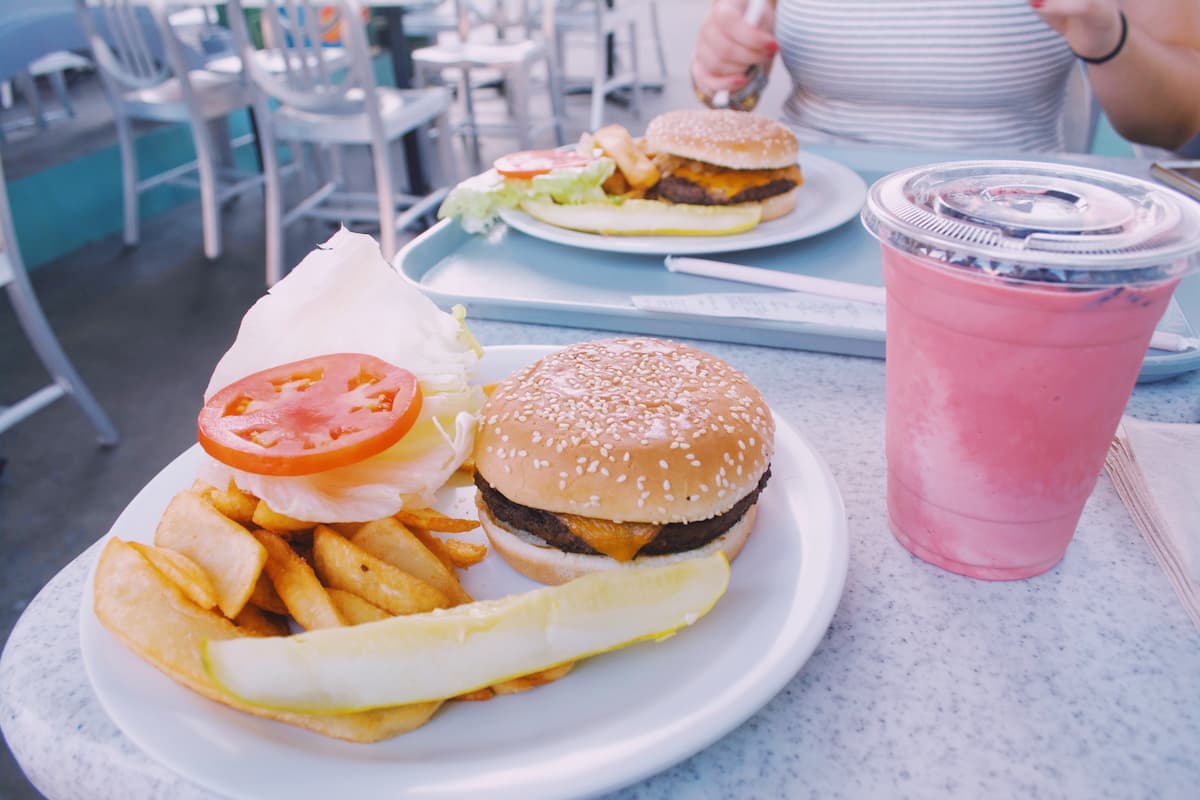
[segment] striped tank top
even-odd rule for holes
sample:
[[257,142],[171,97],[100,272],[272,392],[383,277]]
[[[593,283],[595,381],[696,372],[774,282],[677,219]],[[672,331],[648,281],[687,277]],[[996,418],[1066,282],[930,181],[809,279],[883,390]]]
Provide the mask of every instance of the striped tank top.
[[1024,0],[778,0],[776,33],[784,66],[795,84],[784,106],[783,117],[806,143],[861,143],[914,148],[1055,151],[1063,148],[1064,91],[1075,60],[1066,42],[1036,16]]

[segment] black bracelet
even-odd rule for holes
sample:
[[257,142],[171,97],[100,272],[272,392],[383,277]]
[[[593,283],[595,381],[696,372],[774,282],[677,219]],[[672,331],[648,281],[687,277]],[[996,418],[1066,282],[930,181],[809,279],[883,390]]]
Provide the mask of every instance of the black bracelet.
[[1115,58],[1122,50],[1126,42],[1128,31],[1128,26],[1125,14],[1119,10],[1119,17],[1121,26],[1120,37],[1114,49],[1107,54],[1101,57],[1091,57],[1085,56],[1075,53],[1076,57],[1088,64],[1103,64]]

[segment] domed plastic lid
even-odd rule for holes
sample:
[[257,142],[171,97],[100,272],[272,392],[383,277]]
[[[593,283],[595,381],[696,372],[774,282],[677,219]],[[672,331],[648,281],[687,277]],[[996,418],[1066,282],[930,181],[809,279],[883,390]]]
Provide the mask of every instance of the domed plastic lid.
[[1076,166],[1017,161],[973,161],[936,164],[900,171],[882,178],[871,187],[861,219],[869,231],[888,246],[948,265],[1014,280],[1094,285],[1154,282],[1183,276],[1200,262],[1200,204],[1163,186],[1123,175]]

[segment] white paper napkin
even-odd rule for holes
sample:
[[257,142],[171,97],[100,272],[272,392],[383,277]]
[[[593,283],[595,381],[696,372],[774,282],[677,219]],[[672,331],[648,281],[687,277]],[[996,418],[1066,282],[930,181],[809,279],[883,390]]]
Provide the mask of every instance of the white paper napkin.
[[1124,417],[1106,459],[1106,469],[1125,505],[1178,594],[1193,622],[1200,628],[1200,424],[1178,424],[1150,422]]

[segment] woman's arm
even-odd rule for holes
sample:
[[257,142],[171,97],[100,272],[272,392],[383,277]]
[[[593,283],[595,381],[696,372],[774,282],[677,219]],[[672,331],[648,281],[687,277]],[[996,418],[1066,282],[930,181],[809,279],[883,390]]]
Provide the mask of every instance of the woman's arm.
[[1076,55],[1094,59],[1103,58],[1116,50],[1122,34],[1121,12],[1127,20],[1125,40],[1114,57],[1100,63],[1089,63],[1087,70],[1091,87],[1114,128],[1128,140],[1176,150],[1200,132],[1200,0],[1135,0],[1123,3],[1116,0],[1030,0],[1039,17],[1065,38]]

